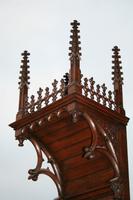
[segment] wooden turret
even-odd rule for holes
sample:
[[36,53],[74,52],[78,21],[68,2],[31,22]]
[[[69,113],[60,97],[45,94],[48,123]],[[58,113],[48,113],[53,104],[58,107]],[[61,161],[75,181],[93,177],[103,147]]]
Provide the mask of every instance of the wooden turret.
[[[69,73],[66,73],[63,78],[59,81],[55,79],[52,83],[52,88],[50,91],[49,87],[41,88],[37,91],[37,98],[34,94],[29,97],[28,91],[29,79],[28,72],[28,57],[29,53],[26,50],[23,54],[22,67],[19,86],[20,88],[19,107],[15,122],[9,125],[15,130],[15,137],[19,142],[19,146],[23,146],[23,142],[28,139],[33,145],[37,154],[37,163],[35,168],[28,171],[30,180],[36,181],[39,175],[44,174],[50,177],[56,185],[58,193],[58,200],[126,200],[130,200],[129,189],[128,167],[126,135],[126,126],[129,120],[125,115],[123,107],[122,76],[119,51],[117,46],[113,48],[113,77],[114,91],[108,90],[105,84],[100,85],[95,83],[93,77],[88,78],[81,76],[80,64],[81,52],[79,37],[78,23],[75,19],[71,24],[72,26],[71,44],[69,56],[70,56],[70,66]],[[43,152],[47,158],[47,162],[51,165],[52,169],[47,167],[43,167]]]

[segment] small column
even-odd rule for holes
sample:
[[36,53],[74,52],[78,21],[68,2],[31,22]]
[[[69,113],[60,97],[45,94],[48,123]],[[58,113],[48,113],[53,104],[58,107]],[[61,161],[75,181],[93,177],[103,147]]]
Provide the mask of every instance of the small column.
[[23,118],[23,117],[25,114],[25,106],[26,100],[28,97],[28,85],[31,83],[28,81],[30,77],[28,76],[29,72],[28,68],[29,68],[28,62],[29,64],[28,56],[31,54],[26,51],[25,51],[21,54],[23,57],[23,58],[21,62],[22,62],[22,65],[20,66],[21,68],[20,75],[19,80],[20,78],[19,87],[19,105],[18,112],[16,116],[16,120],[18,120],[22,118]]
[[122,69],[120,58],[122,57],[119,54],[120,49],[116,46],[112,49],[113,53],[113,57],[112,55],[113,61],[112,60],[113,65],[112,68],[113,70],[112,75],[113,73],[112,81],[113,79],[114,91],[115,99],[116,107],[116,111],[122,114],[126,114],[125,113],[123,106],[123,93],[122,88],[123,82],[123,78],[122,76],[123,72],[121,72],[121,68]]
[[81,79],[80,63],[81,55],[81,51],[80,53],[81,47],[79,47],[80,42],[79,40],[80,36],[78,34],[79,32],[78,27],[80,24],[75,20],[70,24],[72,25],[72,29],[71,31],[72,35],[69,37],[73,40],[70,41],[71,47],[69,47],[70,53],[69,52],[70,60],[70,64],[69,79],[68,90],[68,94],[76,93],[81,94],[82,94]]

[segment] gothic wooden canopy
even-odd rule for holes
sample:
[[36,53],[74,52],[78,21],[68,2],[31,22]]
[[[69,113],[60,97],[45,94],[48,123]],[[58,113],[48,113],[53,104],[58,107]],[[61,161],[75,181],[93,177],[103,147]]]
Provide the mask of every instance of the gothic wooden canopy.
[[[9,125],[15,130],[15,137],[19,142],[19,146],[23,146],[23,142],[28,139],[34,145],[37,155],[37,163],[35,168],[29,170],[29,179],[36,181],[41,173],[47,175],[53,180],[57,187],[58,193],[58,199],[67,200],[67,199],[74,200],[129,200],[128,168],[127,157],[126,130],[128,119],[125,115],[123,104],[122,86],[123,82],[120,57],[119,52],[120,50],[116,45],[113,49],[113,57],[112,78],[114,87],[114,91],[108,91],[105,84],[100,85],[95,83],[94,78],[84,78],[80,70],[81,51],[79,38],[80,38],[78,28],[79,24],[75,19],[72,24],[70,47],[70,68],[69,73],[66,73],[60,82],[54,80],[52,84],[52,91],[47,87],[44,89],[40,88],[37,92],[37,98],[33,95],[29,98],[28,92],[29,80],[29,72],[28,57],[30,54],[26,51],[21,55],[23,56],[20,74],[19,91],[19,107],[15,122]],[[45,154],[52,168],[43,168],[43,153]]]

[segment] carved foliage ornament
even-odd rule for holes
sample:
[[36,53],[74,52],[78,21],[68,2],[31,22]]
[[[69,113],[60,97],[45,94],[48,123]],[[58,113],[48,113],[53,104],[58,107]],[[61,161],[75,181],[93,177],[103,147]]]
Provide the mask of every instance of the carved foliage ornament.
[[121,195],[122,188],[122,184],[121,184],[119,179],[115,178],[117,179],[113,179],[111,182],[111,188],[114,194],[114,200],[122,200]]

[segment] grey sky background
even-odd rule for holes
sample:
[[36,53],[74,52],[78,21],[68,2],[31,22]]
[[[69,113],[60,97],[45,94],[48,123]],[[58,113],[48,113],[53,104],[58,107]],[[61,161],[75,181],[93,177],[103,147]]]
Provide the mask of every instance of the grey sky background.
[[50,179],[45,176],[41,175],[37,182],[27,181],[28,169],[35,167],[36,161],[36,154],[31,144],[26,140],[24,148],[19,148],[14,138],[14,131],[7,125],[14,121],[18,105],[18,81],[21,57],[20,55],[24,50],[28,50],[31,54],[30,59],[30,73],[31,79],[30,90],[30,94],[35,94],[39,87],[45,87],[50,85],[54,78],[60,80],[62,76],[69,68],[68,52],[70,31],[70,22],[76,19],[81,23],[80,29],[82,53],[81,69],[84,76],[92,77],[93,75],[95,82],[101,84],[105,82],[109,89],[112,89],[111,72],[111,68],[112,54],[111,50],[114,45],[118,45],[121,49],[122,63],[124,75],[124,105],[127,116],[131,118],[128,125],[128,141],[129,163],[130,181],[131,199],[133,199],[133,152],[132,148],[133,142],[132,128],[133,118],[133,109],[132,105],[133,99],[133,55],[133,1],[131,0],[43,0],[0,0],[0,72],[0,88],[1,94],[0,103],[1,107],[0,116],[1,121],[0,140],[0,158],[1,162],[0,167],[0,200],[51,200],[57,196],[56,188]]

